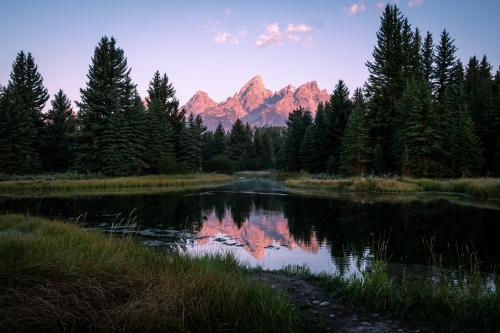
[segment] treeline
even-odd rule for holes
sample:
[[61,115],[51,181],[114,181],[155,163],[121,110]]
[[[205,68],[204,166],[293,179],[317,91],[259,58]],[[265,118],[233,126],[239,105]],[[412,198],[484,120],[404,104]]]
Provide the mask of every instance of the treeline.
[[89,69],[86,87],[81,90],[81,102],[76,102],[79,112],[75,114],[69,100],[61,89],[55,94],[48,112],[42,112],[49,97],[33,57],[30,53],[19,52],[13,64],[8,85],[0,90],[0,173],[13,174],[31,174],[43,172],[62,172],[73,170],[84,173],[100,173],[111,176],[157,173],[175,173],[207,171],[231,172],[235,170],[269,168],[274,167],[273,141],[281,135],[281,128],[263,128],[253,129],[238,120],[228,134],[220,125],[214,132],[208,131],[200,116],[186,115],[175,96],[175,91],[167,76],[157,71],[150,82],[145,100],[141,99],[132,80],[123,50],[117,47],[115,39],[103,37],[96,48]]
[[113,38],[103,37],[95,49],[76,114],[62,89],[55,94],[48,112],[42,112],[49,98],[33,56],[29,53],[19,52],[13,64],[8,85],[0,88],[0,174],[28,174],[74,170],[83,173],[100,173],[111,176],[208,171],[229,172],[240,170],[277,169],[349,176],[368,174],[399,174],[418,177],[500,176],[500,70],[493,76],[493,70],[485,55],[481,60],[472,56],[465,68],[456,55],[457,47],[447,31],[443,31],[436,47],[430,32],[423,37],[419,30],[413,28],[395,5],[387,5],[382,17],[372,61],[367,63],[370,76],[364,87],[356,89],[352,97],[345,83],[340,80],[327,103],[319,105],[315,117],[309,110],[299,109],[290,113],[285,129],[274,127],[252,128],[238,119],[228,133],[219,125],[215,131],[208,131],[200,116],[188,115],[179,106],[174,87],[166,75],[156,72],[150,82],[145,100],[139,96],[124,54]]
[[309,110],[296,110],[289,115],[285,139],[279,152],[277,168],[293,171],[325,172],[349,176],[367,174],[397,174],[422,177],[453,177],[483,175],[500,176],[500,69],[493,78],[492,67],[485,56],[480,60],[473,56],[465,68],[456,55],[457,48],[446,30],[442,32],[438,44],[434,45],[432,33],[422,36],[418,29],[413,30],[406,17],[402,15],[396,5],[388,5],[382,17],[372,61],[367,63],[369,78],[363,89],[356,89],[353,98],[349,98],[349,91],[342,80],[338,83],[328,103],[319,106],[314,120]]

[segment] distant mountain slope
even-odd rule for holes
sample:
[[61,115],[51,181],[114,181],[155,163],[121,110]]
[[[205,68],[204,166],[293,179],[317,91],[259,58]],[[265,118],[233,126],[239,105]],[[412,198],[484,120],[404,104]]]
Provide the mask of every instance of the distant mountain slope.
[[297,88],[291,85],[289,85],[274,93],[265,87],[261,77],[255,76],[241,88],[239,92],[220,103],[213,101],[205,91],[198,91],[188,102],[183,108],[185,109],[187,114],[192,113],[201,115],[209,129],[214,129],[220,122],[226,129],[230,128],[236,119],[240,118],[244,123],[248,122],[251,126],[284,126],[290,112],[297,108],[302,107],[309,110],[314,113],[319,103],[328,101],[329,95],[327,91],[319,88],[316,81],[312,81],[302,85]]

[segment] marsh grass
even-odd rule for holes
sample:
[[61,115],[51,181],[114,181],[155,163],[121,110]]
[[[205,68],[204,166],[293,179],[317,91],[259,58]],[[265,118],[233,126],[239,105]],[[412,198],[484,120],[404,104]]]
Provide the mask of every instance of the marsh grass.
[[90,189],[148,188],[178,188],[198,186],[206,184],[217,184],[227,182],[233,179],[231,176],[219,174],[183,174],[179,175],[156,175],[129,177],[107,178],[91,178],[77,179],[53,178],[36,178],[28,180],[8,180],[0,182],[0,189],[1,191],[30,189],[28,190],[67,190]]
[[417,179],[402,177],[394,178],[372,177],[362,177],[341,179],[306,175],[299,175],[301,176],[285,179],[285,186],[296,189],[302,189],[321,192],[362,192],[387,193],[412,194],[422,192],[428,192],[460,194],[482,199],[500,199],[500,178],[470,178],[443,180],[425,179]]
[[239,262],[229,254],[213,255],[196,257],[168,254],[141,246],[130,237],[118,238],[83,229],[73,224],[17,215],[2,215],[0,220],[0,327],[5,331],[121,331],[152,331],[185,332],[189,331],[292,332],[298,328],[298,317],[285,297],[266,285],[250,278]]
[[487,286],[479,271],[479,263],[476,253],[466,246],[459,249],[457,265],[453,267],[446,267],[442,266],[440,257],[432,252],[432,244],[429,243],[429,264],[433,267],[434,275],[433,279],[404,277],[397,279],[388,273],[388,258],[386,257],[387,243],[382,242],[377,244],[374,259],[370,270],[363,273],[360,277],[348,279],[335,275],[325,273],[313,274],[307,266],[288,266],[277,273],[302,279],[321,286],[346,302],[359,305],[369,310],[385,313],[391,316],[402,319],[406,322],[420,326],[427,326],[442,332],[497,332],[500,325],[500,292]]

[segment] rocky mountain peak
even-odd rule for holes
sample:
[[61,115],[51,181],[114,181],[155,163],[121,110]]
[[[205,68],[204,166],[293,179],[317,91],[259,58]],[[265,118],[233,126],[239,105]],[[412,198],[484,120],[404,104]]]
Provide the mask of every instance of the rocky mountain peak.
[[238,94],[238,98],[239,98],[243,107],[247,112],[251,112],[257,108],[269,97],[273,95],[271,91],[265,88],[263,81],[260,75],[254,77],[243,86]]
[[196,92],[193,96],[187,103],[184,108],[187,110],[196,114],[200,114],[208,109],[213,107],[217,105],[217,102],[216,102],[210,98],[208,94],[205,92],[200,90]]
[[309,110],[314,113],[319,103],[328,101],[329,95],[326,90],[321,90],[316,81],[311,81],[301,85],[297,88],[292,85],[288,85],[274,93],[265,87],[264,82],[259,74],[245,84],[238,92],[221,103],[217,103],[210,98],[206,92],[199,91],[194,95],[184,107],[187,113],[200,114],[204,120],[209,129],[214,129],[220,122],[226,129],[230,129],[235,120],[239,118],[253,126],[284,126],[289,113],[295,109],[301,107]]

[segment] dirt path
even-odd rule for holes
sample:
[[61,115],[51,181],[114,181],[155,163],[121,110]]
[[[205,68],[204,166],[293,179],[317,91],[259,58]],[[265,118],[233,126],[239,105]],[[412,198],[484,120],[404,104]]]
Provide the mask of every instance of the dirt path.
[[288,295],[291,302],[293,303],[303,316],[309,318],[312,324],[311,331],[328,332],[371,332],[375,333],[390,332],[407,333],[432,332],[428,330],[411,328],[406,326],[397,320],[391,319],[376,313],[369,313],[344,304],[339,300],[334,298],[326,291],[305,281],[281,275],[266,272],[258,273],[258,278],[270,284],[275,288],[284,292]]

